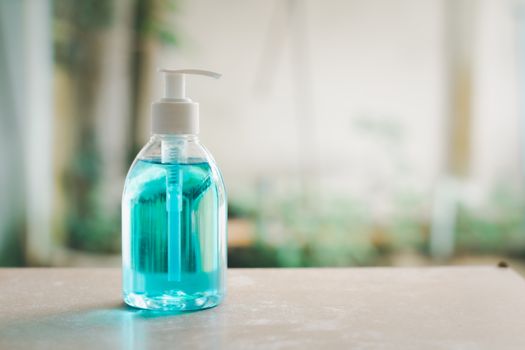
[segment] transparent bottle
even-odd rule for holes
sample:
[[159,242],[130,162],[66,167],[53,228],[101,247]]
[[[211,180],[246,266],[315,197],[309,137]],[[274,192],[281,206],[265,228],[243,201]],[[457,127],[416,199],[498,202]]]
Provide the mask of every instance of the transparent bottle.
[[[122,201],[123,298],[128,305],[139,308],[161,310],[195,310],[213,307],[221,302],[225,293],[225,278],[227,263],[227,207],[226,194],[221,174],[212,156],[200,143],[194,125],[181,127],[180,119],[171,130],[164,122],[155,122],[155,116],[162,118],[164,112],[156,112],[154,107],[153,135],[134,161],[126,178]],[[168,103],[189,103],[187,99],[172,100]],[[177,115],[168,117],[177,119]]]

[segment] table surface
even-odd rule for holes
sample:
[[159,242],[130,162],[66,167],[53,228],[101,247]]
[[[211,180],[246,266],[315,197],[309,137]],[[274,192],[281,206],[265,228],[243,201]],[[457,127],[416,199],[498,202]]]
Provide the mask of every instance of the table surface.
[[0,269],[0,349],[120,349],[175,348],[282,349],[294,348],[309,349],[335,349],[525,349],[525,281],[511,269],[492,267],[448,267],[442,268],[244,269],[230,269],[228,273],[228,296],[222,305],[209,310],[187,313],[165,313],[133,309],[122,304],[120,297],[120,270],[114,269]]

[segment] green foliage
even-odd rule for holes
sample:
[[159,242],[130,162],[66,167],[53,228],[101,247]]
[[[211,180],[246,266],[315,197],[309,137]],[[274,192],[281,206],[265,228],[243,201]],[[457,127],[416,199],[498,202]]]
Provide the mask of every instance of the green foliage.
[[22,220],[18,219],[13,221],[6,231],[11,234],[5,236],[4,240],[2,243],[2,248],[0,251],[0,266],[23,266],[27,264],[24,249],[24,234],[25,224]]
[[74,71],[77,68],[83,69],[77,65],[83,64],[85,58],[89,56],[90,43],[95,35],[109,28],[113,24],[114,12],[114,0],[91,0],[87,1],[61,0],[54,0],[53,5],[53,24],[54,58],[56,63]]
[[[333,195],[317,199],[314,206],[308,204],[303,196],[289,196],[284,199],[266,198],[266,205],[242,203],[250,215],[243,216],[257,221],[257,240],[253,246],[245,249],[244,254],[237,249],[231,252],[234,262],[240,266],[283,266],[288,267],[311,266],[343,266],[388,265],[394,256],[404,251],[417,252],[423,257],[427,256],[430,225],[429,219],[430,199],[405,189],[392,199],[395,210],[381,223],[374,218],[366,203],[349,197],[337,198]],[[457,214],[456,247],[458,254],[496,254],[524,258],[525,254],[525,194],[507,186],[500,185],[495,188],[482,207],[473,207],[461,202]]]
[[64,20],[69,22],[80,30],[93,30],[110,27],[113,21],[114,13],[114,0],[88,0],[84,1],[68,0],[54,0],[53,4],[54,20]]
[[76,249],[97,252],[118,252],[120,244],[120,208],[108,211],[102,209],[100,203],[103,194],[99,186],[101,170],[100,156],[94,144],[94,137],[85,137],[87,143],[80,147],[78,153],[72,160],[71,166],[66,173],[64,186],[68,189],[68,198],[69,206],[66,221],[66,228],[68,233],[67,242],[69,247]]
[[135,0],[136,16],[135,15],[134,30],[142,38],[149,38],[160,42],[167,45],[175,45],[179,42],[173,28],[173,23],[169,17],[177,10],[177,2],[174,0]]
[[[317,201],[314,205],[308,204],[309,200],[301,196],[288,196],[287,198],[273,201],[263,208],[249,212],[256,213],[257,241],[251,249],[258,251],[260,256],[270,257],[274,260],[265,260],[265,264],[272,261],[278,266],[294,267],[305,266],[334,266],[367,265],[373,264],[379,252],[378,248],[369,238],[367,230],[371,227],[370,223],[371,217],[365,204],[345,199],[332,199],[321,202]],[[258,254],[253,254],[254,260]]]
[[481,208],[473,208],[461,203],[459,208],[457,242],[458,248],[462,251],[472,253],[497,253],[502,254],[521,255],[525,255],[525,229],[524,225],[525,221],[525,195],[520,191],[516,191],[500,183],[495,189],[490,196],[485,206]]

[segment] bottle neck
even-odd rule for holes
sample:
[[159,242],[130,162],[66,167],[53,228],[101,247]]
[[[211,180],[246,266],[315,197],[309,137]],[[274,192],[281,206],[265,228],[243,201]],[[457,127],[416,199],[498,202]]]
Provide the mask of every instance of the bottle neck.
[[176,141],[181,142],[192,142],[199,143],[199,139],[198,135],[194,134],[152,134],[151,136],[151,140],[168,141],[172,142]]

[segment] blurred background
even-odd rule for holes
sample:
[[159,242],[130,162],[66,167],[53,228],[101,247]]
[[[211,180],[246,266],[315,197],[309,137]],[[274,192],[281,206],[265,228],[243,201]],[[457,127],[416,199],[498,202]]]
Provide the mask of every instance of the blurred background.
[[137,152],[149,137],[149,104],[160,97],[162,84],[156,67],[209,69],[224,73],[220,81],[192,78],[188,95],[201,104],[201,140],[214,155],[224,175],[229,197],[229,265],[234,267],[305,266],[409,266],[443,264],[494,264],[503,259],[525,272],[525,1],[512,0],[326,0],[223,0],[0,0],[0,266],[120,266],[120,198],[126,173]]

